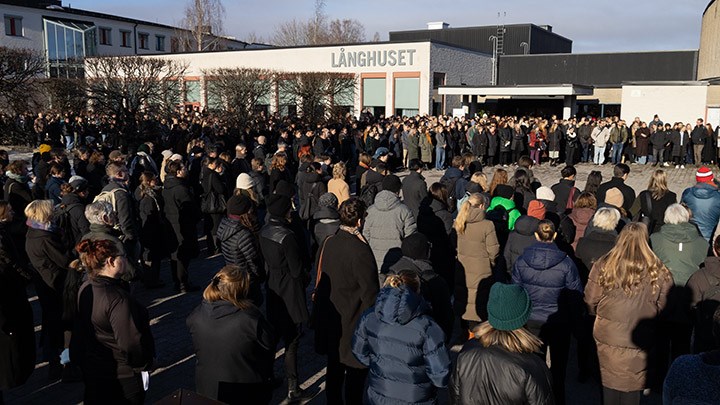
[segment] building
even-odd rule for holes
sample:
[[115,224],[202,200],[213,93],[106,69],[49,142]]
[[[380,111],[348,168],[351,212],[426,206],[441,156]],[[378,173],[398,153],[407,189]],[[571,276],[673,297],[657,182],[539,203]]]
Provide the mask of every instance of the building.
[[[94,56],[116,56],[162,54],[185,51],[184,47],[193,45],[186,42],[187,32],[171,26],[61,6],[60,1],[52,0],[5,0],[0,3],[0,13],[3,17],[4,30],[0,37],[0,46],[4,46],[29,49],[37,52],[47,59],[47,76],[52,77],[78,77],[83,75],[83,58]],[[207,35],[217,42],[220,49],[231,50],[262,46],[255,44],[250,44],[230,38],[213,36]]]

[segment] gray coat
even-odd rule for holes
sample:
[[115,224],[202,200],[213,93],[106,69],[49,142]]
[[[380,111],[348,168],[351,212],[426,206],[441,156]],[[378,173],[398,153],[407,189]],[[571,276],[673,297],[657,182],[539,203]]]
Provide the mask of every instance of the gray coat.
[[395,193],[383,189],[377,194],[373,205],[368,208],[363,234],[367,240],[374,254],[378,269],[385,270],[403,256],[400,250],[402,239],[416,232],[416,221],[411,211],[400,199]]

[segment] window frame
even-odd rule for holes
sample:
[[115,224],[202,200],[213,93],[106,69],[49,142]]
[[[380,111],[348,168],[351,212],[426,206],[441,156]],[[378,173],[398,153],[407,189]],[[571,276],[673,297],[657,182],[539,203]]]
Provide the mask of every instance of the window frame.
[[149,44],[149,40],[150,34],[145,32],[142,32],[138,33],[138,48],[144,50],[148,50],[150,49]]
[[132,31],[120,29],[121,39],[120,47],[127,48],[132,48]]
[[[99,45],[110,46],[112,46],[112,28],[108,27],[98,27],[98,41]],[[103,33],[107,33],[108,34],[104,37],[105,41],[103,41]]]
[[[156,47],[156,51],[165,52],[166,50],[165,44],[165,40],[166,36],[164,35],[157,35],[156,33],[155,37]],[[162,46],[159,45],[162,44]]]
[[[15,37],[24,37],[24,28],[22,23],[23,17],[18,15],[8,14],[4,14],[5,35]],[[19,21],[19,33],[17,25]],[[10,26],[7,24],[10,23]]]

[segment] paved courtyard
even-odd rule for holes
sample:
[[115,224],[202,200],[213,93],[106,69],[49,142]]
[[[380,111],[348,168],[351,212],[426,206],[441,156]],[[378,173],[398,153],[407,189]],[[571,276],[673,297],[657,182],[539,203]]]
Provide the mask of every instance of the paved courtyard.
[[[152,374],[147,399],[148,403],[155,402],[179,388],[194,389],[194,357],[191,340],[184,320],[201,299],[201,292],[177,294],[172,291],[168,264],[164,263],[162,276],[168,287],[156,290],[146,290],[142,285],[134,286],[134,295],[148,308],[157,349],[157,368]],[[82,383],[63,384],[59,382],[47,383],[47,364],[38,362],[34,373],[25,385],[4,394],[7,404],[74,404],[82,402]],[[324,395],[320,392],[324,386],[325,358],[314,353],[312,346],[312,331],[308,331],[302,339],[298,362],[301,366],[300,375],[305,387],[311,387],[321,393],[311,404],[325,404]],[[567,389],[568,403],[600,403],[599,386],[597,382],[578,383],[576,379],[577,372],[573,348],[568,372]],[[217,270],[224,264],[220,256],[208,257],[202,256],[191,263],[190,278],[192,283],[204,287]],[[664,168],[668,173],[670,189],[680,195],[683,189],[694,183],[695,168],[689,167],[685,169]],[[638,192],[645,189],[654,167],[633,165],[628,183]],[[534,169],[535,176],[545,185],[553,185],[559,178],[560,167],[553,168],[544,165]],[[580,164],[578,168],[578,187],[582,190],[588,173],[592,170],[597,170],[598,166]],[[36,332],[39,332],[40,308],[33,291],[28,289],[35,315]],[[282,404],[286,391],[284,384],[275,391],[273,404]],[[283,376],[283,351],[279,350],[277,356],[278,360],[275,365],[276,375]],[[429,171],[425,173],[428,184],[439,179],[442,172]],[[612,165],[599,167],[605,180],[612,176]],[[644,399],[643,403],[660,403],[660,396],[655,395]],[[484,172],[491,178],[492,169],[487,167]],[[446,404],[446,393],[442,393],[441,401]],[[512,174],[512,167],[507,169]]]

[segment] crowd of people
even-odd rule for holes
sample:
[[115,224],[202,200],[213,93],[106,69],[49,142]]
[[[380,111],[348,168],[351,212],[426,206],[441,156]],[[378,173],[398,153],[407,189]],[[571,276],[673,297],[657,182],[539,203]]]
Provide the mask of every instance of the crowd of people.
[[[448,387],[450,403],[566,403],[567,378],[600,382],[604,404],[636,404],[651,391],[662,393],[668,403],[720,401],[717,379],[720,368],[720,241],[720,190],[711,168],[700,163],[716,161],[717,135],[708,127],[664,126],[657,118],[648,126],[638,121],[629,128],[618,118],[604,120],[485,117],[470,120],[442,117],[347,118],[323,125],[309,125],[298,118],[261,117],[241,130],[197,111],[164,120],[145,117],[126,127],[138,130],[130,136],[79,116],[35,119],[33,128],[39,147],[31,162],[0,156],[4,173],[0,214],[0,352],[12,359],[0,368],[0,389],[22,385],[34,370],[36,349],[26,285],[33,286],[42,310],[42,357],[51,380],[85,381],[85,403],[142,403],[156,353],[147,310],[133,297],[133,285],[191,293],[201,290],[188,279],[198,256],[221,255],[225,263],[203,289],[203,300],[186,321],[196,354],[196,391],[226,403],[268,403],[282,379],[272,374],[279,342],[284,346],[284,374],[289,402],[305,402],[317,394],[301,388],[298,360],[300,338],[312,334],[316,353],[326,357],[325,395],[329,404],[437,403],[439,390]],[[645,191],[638,194],[624,182],[631,174],[629,163],[667,164],[666,153],[676,157],[675,130],[681,134],[677,167],[695,162],[697,183],[678,196],[668,189],[666,171],[656,169]],[[582,191],[575,186],[578,162],[604,163],[606,146],[614,167],[612,179],[592,170]],[[532,172],[545,158],[554,166],[564,162],[557,184],[541,185]],[[578,376],[566,376],[572,338],[577,341]],[[441,180],[428,185],[422,172],[444,170]],[[163,284],[162,262],[168,261],[173,286]],[[449,350],[453,344],[464,345],[455,361]],[[394,173],[403,168],[409,172],[402,179]]]

